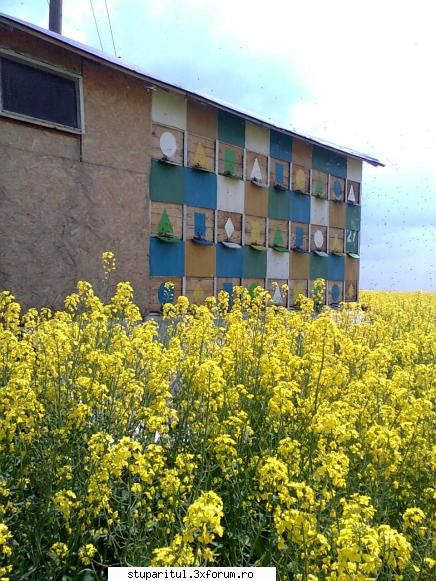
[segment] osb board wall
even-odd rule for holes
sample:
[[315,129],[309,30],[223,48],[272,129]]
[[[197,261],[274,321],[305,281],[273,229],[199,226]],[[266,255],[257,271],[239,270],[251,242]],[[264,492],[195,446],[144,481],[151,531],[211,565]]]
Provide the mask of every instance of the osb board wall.
[[198,305],[203,304],[206,298],[213,296],[214,292],[214,288],[213,279],[211,278],[188,277],[186,280],[186,295],[191,303]]
[[152,125],[152,132],[151,155],[153,159],[165,159],[179,165],[183,165],[184,155],[184,135],[183,131],[167,127],[167,126],[154,123]]
[[176,204],[172,204],[164,202],[155,202],[150,202],[151,208],[151,230],[150,235],[153,236],[159,234],[159,226],[165,211],[173,231],[172,233],[175,238],[182,239],[183,210],[183,206]]
[[[156,312],[160,311],[162,306],[161,299],[163,298],[165,302],[176,302],[178,297],[182,294],[182,279],[178,277],[150,277],[150,291],[149,308],[151,312]],[[162,286],[169,282],[172,283],[173,287],[167,291],[162,292]]]
[[[218,210],[217,215],[217,235],[218,242],[227,241],[239,244],[242,244],[242,215],[240,214]],[[233,227],[233,232],[229,239],[225,230],[225,226],[229,219]]]
[[86,162],[106,165],[115,168],[140,172],[148,171],[151,135],[150,118],[150,111],[151,101],[149,92],[145,89],[141,81],[108,68],[96,65],[84,59],[83,68],[84,100],[86,131],[82,137],[82,159]]

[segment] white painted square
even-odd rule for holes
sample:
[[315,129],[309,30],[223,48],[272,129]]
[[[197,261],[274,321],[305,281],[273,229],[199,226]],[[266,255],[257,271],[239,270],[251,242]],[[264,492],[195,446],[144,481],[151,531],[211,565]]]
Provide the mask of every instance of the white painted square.
[[289,257],[289,253],[283,252],[278,252],[271,248],[267,249],[267,278],[276,279],[289,279],[289,263],[290,259]]
[[242,214],[244,213],[245,199],[245,189],[243,180],[236,179],[218,175],[217,178],[218,181],[217,186],[217,209],[224,211]]
[[329,222],[329,203],[327,200],[323,200],[313,197],[312,196],[311,203],[311,223],[319,225],[328,226]]
[[268,156],[269,155],[270,141],[270,133],[269,129],[259,126],[249,122],[246,122],[246,147],[248,150]]
[[187,103],[184,97],[173,93],[156,91],[152,94],[152,121],[155,122],[185,130],[187,125]]
[[351,158],[347,158],[347,177],[349,180],[356,181],[360,183],[362,182],[362,162],[363,161]]

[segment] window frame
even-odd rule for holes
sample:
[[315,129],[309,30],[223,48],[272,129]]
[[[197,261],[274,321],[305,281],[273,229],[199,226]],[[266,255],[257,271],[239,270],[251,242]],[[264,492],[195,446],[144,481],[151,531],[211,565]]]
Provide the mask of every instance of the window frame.
[[[0,117],[12,119],[29,123],[47,128],[54,129],[64,132],[80,135],[85,132],[84,100],[83,83],[83,79],[80,74],[71,72],[58,65],[53,65],[25,55],[18,54],[14,51],[3,48],[0,48]],[[3,93],[1,80],[2,64],[3,59],[13,60],[21,64],[29,66],[74,81],[76,89],[77,110],[76,112],[79,126],[76,128],[31,116],[3,109]]]

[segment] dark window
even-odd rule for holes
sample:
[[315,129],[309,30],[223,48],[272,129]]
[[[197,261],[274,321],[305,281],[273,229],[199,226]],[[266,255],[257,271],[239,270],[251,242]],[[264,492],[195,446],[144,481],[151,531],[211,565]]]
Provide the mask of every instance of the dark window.
[[12,60],[1,58],[1,91],[2,111],[15,113],[73,128],[80,128],[80,121],[78,111],[78,85],[77,81],[54,73]]

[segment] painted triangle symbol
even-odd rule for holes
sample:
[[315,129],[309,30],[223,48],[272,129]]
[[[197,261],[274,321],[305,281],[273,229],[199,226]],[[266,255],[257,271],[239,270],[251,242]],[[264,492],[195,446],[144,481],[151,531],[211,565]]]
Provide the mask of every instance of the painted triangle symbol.
[[256,158],[253,164],[253,166],[250,177],[251,180],[255,180],[258,182],[263,182],[262,175],[258,159]]
[[277,286],[274,291],[273,295],[272,300],[274,304],[278,305],[282,303],[282,297],[281,292],[279,287]]
[[350,189],[348,195],[348,200],[354,203],[356,200],[353,185],[352,183],[350,186]]
[[157,233],[161,235],[169,235],[173,234],[173,227],[170,220],[166,209],[164,209],[157,227]]

